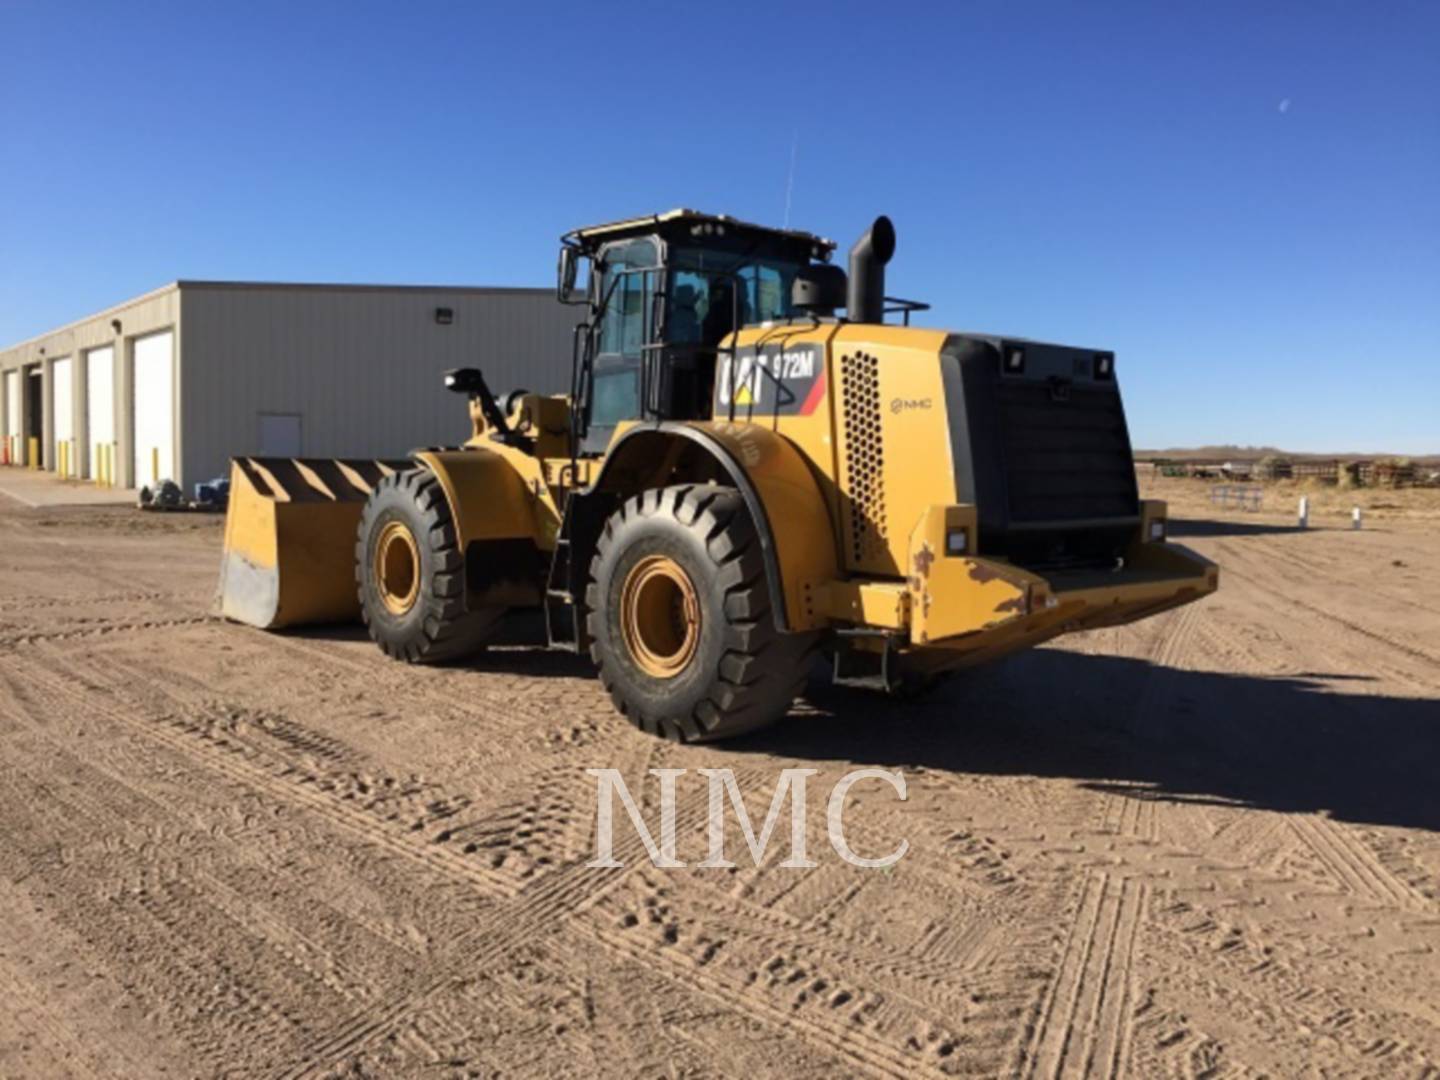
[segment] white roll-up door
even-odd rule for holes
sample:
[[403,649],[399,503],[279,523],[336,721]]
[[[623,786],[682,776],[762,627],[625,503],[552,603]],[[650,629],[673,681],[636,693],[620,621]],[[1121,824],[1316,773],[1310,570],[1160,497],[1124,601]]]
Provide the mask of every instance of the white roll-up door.
[[112,458],[115,439],[114,385],[114,347],[105,347],[90,351],[87,355],[86,375],[87,383],[87,416],[88,442],[83,459],[89,461],[89,478],[100,480]]
[[53,361],[51,368],[51,382],[53,421],[52,455],[50,465],[53,471],[65,476],[74,475],[74,399],[73,366],[71,359],[66,358]]
[[175,479],[173,332],[167,331],[135,340],[133,353],[134,467],[136,487],[152,484],[158,479]]
[[11,464],[23,464],[22,430],[23,402],[21,373],[18,369],[5,373],[6,407],[6,425],[4,434],[9,448],[9,460]]

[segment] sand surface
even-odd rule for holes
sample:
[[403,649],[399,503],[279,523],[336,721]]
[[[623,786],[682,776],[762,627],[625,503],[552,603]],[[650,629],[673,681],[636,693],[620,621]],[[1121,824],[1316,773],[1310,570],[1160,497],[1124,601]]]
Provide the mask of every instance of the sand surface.
[[[1218,595],[1135,626],[1078,636],[972,674],[923,705],[818,689],[778,729],[722,748],[682,748],[644,738],[613,713],[585,665],[567,656],[504,648],[459,669],[411,669],[389,661],[355,632],[275,636],[224,623],[208,614],[221,542],[217,520],[106,508],[29,509],[0,498],[0,1073],[3,1077],[896,1076],[1435,1076],[1440,1067],[1440,544],[1433,517],[1395,512],[1354,534],[1337,515],[1306,534],[1287,530],[1288,506],[1204,522],[1204,498],[1176,490],[1172,536],[1222,563]],[[705,767],[733,769],[758,820],[783,767],[810,768],[810,869],[784,868],[786,825],[757,869],[733,826],[728,849],[737,869],[654,869],[621,815],[617,869],[594,869],[595,768],[620,768],[653,820],[658,790],[646,769],[679,768],[680,855],[704,858]],[[851,791],[847,838],[865,855],[910,845],[892,870],[862,870],[839,859],[824,838],[824,801],[840,776],[862,765],[903,771],[907,802],[872,780]]]

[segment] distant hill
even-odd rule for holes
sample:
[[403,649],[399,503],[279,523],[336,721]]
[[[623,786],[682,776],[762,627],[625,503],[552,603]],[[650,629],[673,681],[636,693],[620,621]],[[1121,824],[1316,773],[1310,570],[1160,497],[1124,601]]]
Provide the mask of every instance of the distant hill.
[[1440,454],[1419,456],[1398,454],[1346,452],[1341,451],[1321,453],[1288,451],[1268,446],[1219,445],[1186,448],[1148,449],[1136,449],[1133,456],[1138,460],[1150,460],[1159,458],[1181,461],[1217,461],[1254,462],[1271,455],[1293,461],[1314,460],[1369,461],[1387,458],[1406,458],[1417,464],[1440,465]]

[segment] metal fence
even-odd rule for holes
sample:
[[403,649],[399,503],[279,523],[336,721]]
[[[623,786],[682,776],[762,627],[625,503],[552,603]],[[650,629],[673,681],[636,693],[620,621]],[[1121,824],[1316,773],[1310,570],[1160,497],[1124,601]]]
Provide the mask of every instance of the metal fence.
[[1263,496],[1263,488],[1258,485],[1221,484],[1210,487],[1209,498],[1212,503],[1225,508],[1233,508],[1248,511],[1258,511],[1262,508]]

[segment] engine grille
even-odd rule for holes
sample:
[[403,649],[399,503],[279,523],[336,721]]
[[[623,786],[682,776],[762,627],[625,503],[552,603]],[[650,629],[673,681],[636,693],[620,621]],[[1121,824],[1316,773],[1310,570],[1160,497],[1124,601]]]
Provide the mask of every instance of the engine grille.
[[881,401],[877,357],[861,352],[841,357],[841,417],[843,433],[844,490],[848,496],[845,517],[847,535],[853,563],[861,563],[869,556],[882,554],[886,548],[888,529],[885,502]]
[[1002,447],[1010,521],[1017,524],[1131,517],[1138,513],[1135,474],[1120,395],[1112,389],[1078,385],[1056,387],[1041,381],[1002,380],[998,392]]

